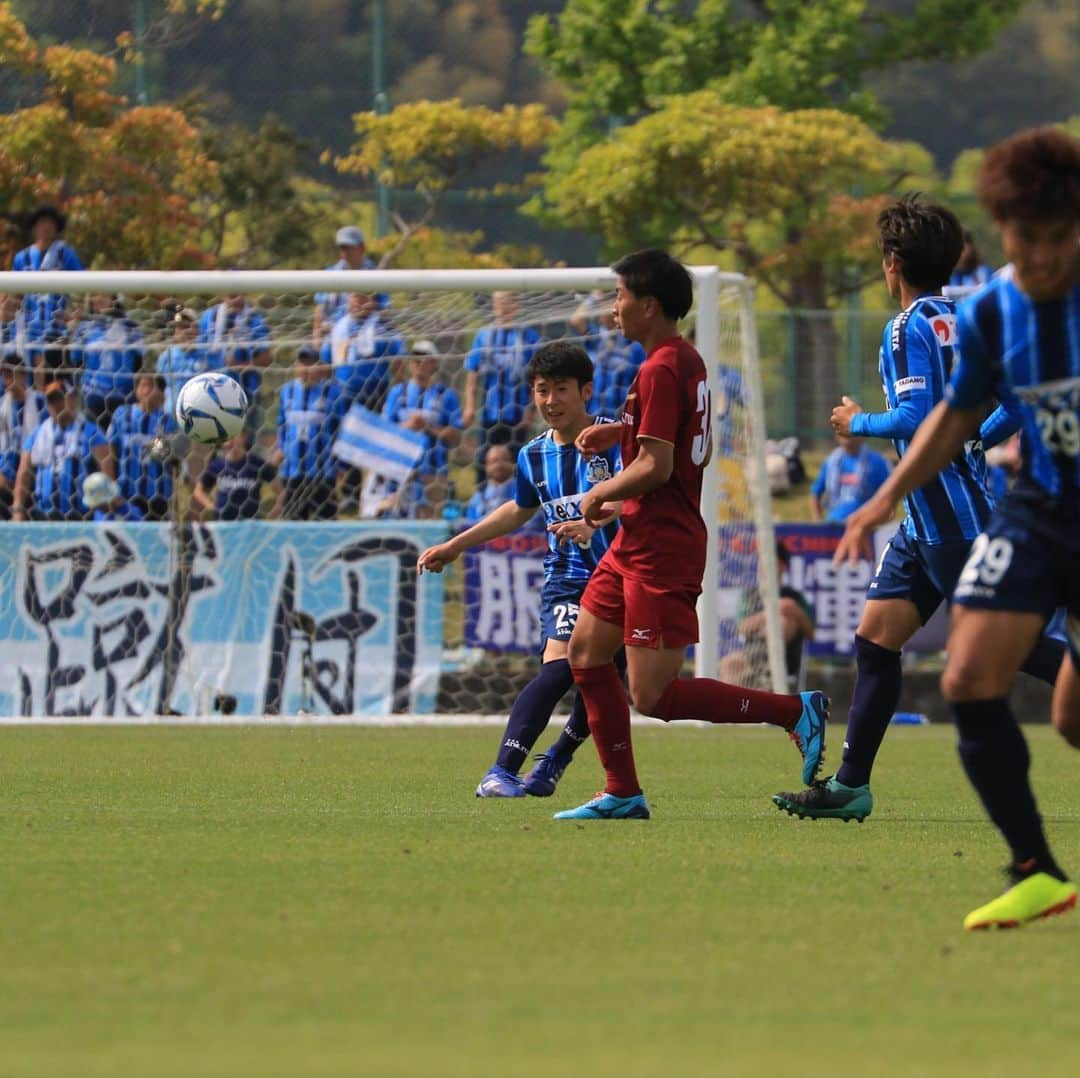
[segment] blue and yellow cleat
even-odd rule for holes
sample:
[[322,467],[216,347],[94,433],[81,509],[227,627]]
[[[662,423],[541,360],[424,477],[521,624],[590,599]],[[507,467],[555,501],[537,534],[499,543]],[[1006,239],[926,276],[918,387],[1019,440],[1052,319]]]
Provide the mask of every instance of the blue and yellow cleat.
[[555,813],[553,819],[602,820],[627,819],[639,819],[646,820],[650,818],[650,811],[643,793],[626,798],[604,793],[598,795],[592,800],[576,808]]
[[970,931],[994,928],[1013,928],[1034,920],[1066,912],[1077,905],[1078,889],[1070,882],[1060,880],[1044,872],[1036,872],[1020,880],[997,898],[968,914],[964,921],[964,929]]
[[789,734],[799,750],[803,759],[802,778],[804,785],[809,786],[814,782],[824,760],[826,728],[829,717],[829,698],[819,690],[799,693],[802,703],[802,712],[799,719]]
[[519,776],[498,765],[494,765],[489,770],[478,785],[475,795],[480,798],[513,798],[526,796],[524,785]]

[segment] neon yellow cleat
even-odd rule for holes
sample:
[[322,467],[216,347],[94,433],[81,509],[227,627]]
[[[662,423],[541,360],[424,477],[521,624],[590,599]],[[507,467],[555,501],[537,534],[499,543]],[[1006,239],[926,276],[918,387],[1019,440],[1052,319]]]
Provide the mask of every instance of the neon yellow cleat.
[[1011,887],[997,898],[968,914],[964,921],[964,929],[968,931],[992,928],[1010,928],[1017,927],[1026,922],[1064,912],[1076,906],[1078,895],[1076,886],[1070,882],[1060,880],[1046,873],[1037,872]]

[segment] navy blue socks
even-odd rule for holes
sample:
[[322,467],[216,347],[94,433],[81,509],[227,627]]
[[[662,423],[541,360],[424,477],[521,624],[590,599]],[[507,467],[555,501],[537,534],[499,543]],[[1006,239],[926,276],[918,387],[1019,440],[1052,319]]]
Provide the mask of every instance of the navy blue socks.
[[857,634],[854,639],[857,672],[845,737],[842,764],[836,774],[836,781],[848,786],[860,786],[869,782],[874,762],[900,697],[902,677],[900,652],[886,649]]
[[[496,761],[499,766],[517,774],[527,758],[535,743],[546,727],[557,704],[574,683],[568,660],[561,659],[542,664],[535,678],[526,685],[513,704]],[[588,727],[586,722],[585,731],[587,737]]]

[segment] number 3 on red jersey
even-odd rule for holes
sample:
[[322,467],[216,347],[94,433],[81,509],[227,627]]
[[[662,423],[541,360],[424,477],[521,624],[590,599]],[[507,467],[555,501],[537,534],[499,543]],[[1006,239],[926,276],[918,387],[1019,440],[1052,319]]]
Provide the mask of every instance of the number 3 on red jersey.
[[700,429],[693,439],[691,447],[691,460],[694,465],[700,467],[705,465],[709,459],[711,447],[711,397],[706,380],[702,379],[697,383],[695,416],[699,419]]

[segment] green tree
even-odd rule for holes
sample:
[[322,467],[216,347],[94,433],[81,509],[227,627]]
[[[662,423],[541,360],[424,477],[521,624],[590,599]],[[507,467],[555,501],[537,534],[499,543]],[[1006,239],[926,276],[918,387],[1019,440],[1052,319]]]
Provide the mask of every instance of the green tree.
[[[456,99],[447,101],[423,101],[399,106],[384,116],[364,111],[353,116],[357,140],[349,153],[334,162],[341,173],[376,178],[389,187],[415,190],[424,209],[412,221],[394,214],[398,235],[382,256],[380,266],[391,266],[416,232],[431,225],[452,188],[461,188],[502,156],[538,149],[551,134],[555,124],[541,105],[506,106],[498,112],[482,106],[468,106]],[[504,183],[473,188],[473,194],[504,193],[509,189]]]
[[[833,109],[785,111],[774,107],[748,108],[726,104],[717,91],[673,96],[660,109],[581,153],[571,169],[551,177],[547,192],[556,214],[568,223],[600,230],[612,251],[650,244],[664,245],[691,257],[696,250],[731,252],[736,268],[755,277],[787,307],[821,311],[839,296],[856,292],[880,273],[874,220],[889,191],[905,176],[933,174],[930,158],[916,147],[886,143],[861,119]],[[839,394],[838,338],[827,318],[799,320],[797,350],[800,367],[800,401],[813,413],[824,417]]]
[[[63,204],[69,213],[71,234],[85,260],[96,266],[178,268],[205,264],[198,242],[199,222],[193,208],[196,201],[217,187],[217,168],[201,148],[197,132],[181,112],[170,108],[133,108],[111,90],[116,72],[116,61],[88,50],[56,45],[40,48],[7,3],[0,3],[0,65],[21,87],[21,106],[0,114],[0,202],[12,212],[26,211],[45,199]],[[11,230],[5,238],[7,259],[22,238]]]

